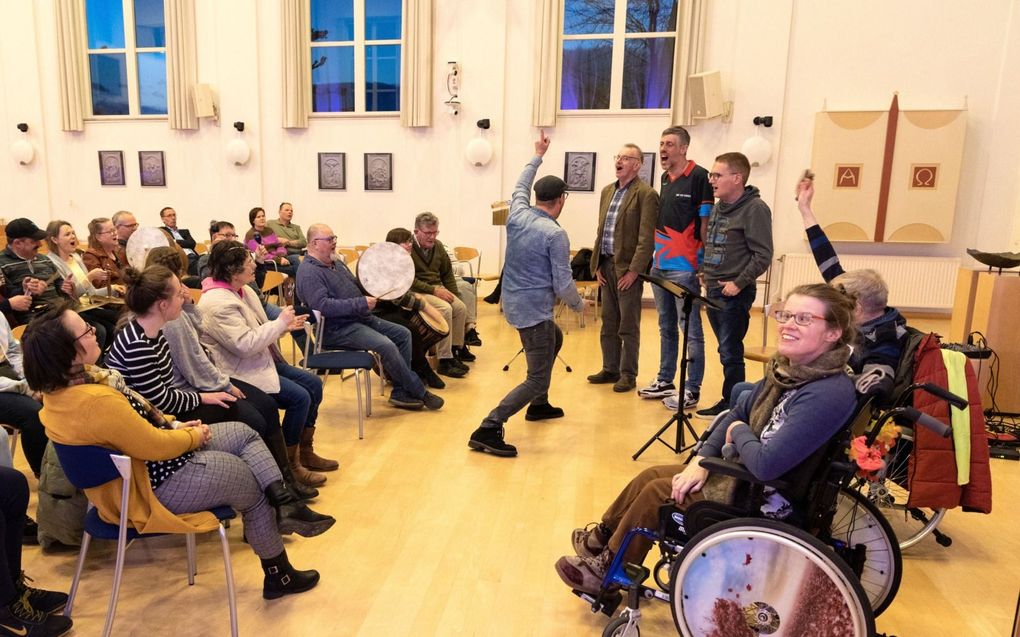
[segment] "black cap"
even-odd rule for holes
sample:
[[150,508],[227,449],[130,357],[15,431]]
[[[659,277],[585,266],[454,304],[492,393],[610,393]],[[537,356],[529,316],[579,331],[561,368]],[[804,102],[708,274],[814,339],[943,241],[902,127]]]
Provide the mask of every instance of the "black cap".
[[26,218],[17,218],[10,221],[6,226],[6,236],[9,242],[20,238],[31,238],[37,240],[43,240],[46,236],[46,232],[38,227],[35,223]]
[[534,190],[537,200],[544,202],[551,201],[556,199],[563,195],[567,188],[567,184],[560,178],[552,175],[548,175],[538,180],[534,186]]

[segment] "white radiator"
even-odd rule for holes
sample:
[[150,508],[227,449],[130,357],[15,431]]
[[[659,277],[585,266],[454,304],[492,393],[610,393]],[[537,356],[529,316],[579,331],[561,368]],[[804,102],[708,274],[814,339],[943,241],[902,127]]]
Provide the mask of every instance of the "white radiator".
[[[950,311],[953,306],[957,273],[960,265],[960,258],[884,256],[868,255],[839,255],[840,263],[845,271],[868,268],[879,272],[889,287],[889,305],[900,309]],[[822,282],[822,277],[811,254],[787,254],[780,258],[782,268],[778,293],[770,296],[785,295],[789,290],[801,284]]]

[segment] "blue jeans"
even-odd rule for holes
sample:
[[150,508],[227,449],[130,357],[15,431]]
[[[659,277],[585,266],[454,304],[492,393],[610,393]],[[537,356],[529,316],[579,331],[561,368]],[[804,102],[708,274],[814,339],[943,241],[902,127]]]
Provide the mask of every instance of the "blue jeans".
[[[660,366],[657,378],[660,382],[672,383],[676,373],[680,342],[679,338],[683,328],[683,299],[675,297],[660,287],[653,284],[654,299],[658,313],[660,341]],[[704,354],[704,337],[700,309],[700,304],[696,302],[691,313],[688,334],[688,364],[685,388],[694,393],[699,393],[704,376],[705,361]],[[661,277],[689,288],[695,291],[700,291],[700,285],[695,272],[687,272],[675,270],[662,270],[652,267],[651,275]]]
[[539,405],[548,404],[548,395],[554,363],[563,341],[563,336],[558,326],[551,320],[546,320],[535,325],[518,330],[524,351],[527,364],[527,376],[524,382],[512,389],[481,423],[481,427],[499,427],[526,405]]
[[750,283],[732,297],[723,295],[721,287],[710,288],[706,296],[721,306],[721,310],[708,309],[709,321],[718,341],[718,350],[724,374],[721,401],[727,405],[733,389],[736,384],[745,380],[744,349],[743,341],[749,325],[749,313],[756,296],[756,286]]
[[318,410],[323,396],[321,380],[312,373],[281,362],[275,362],[276,370],[279,376],[281,392],[271,395],[284,411],[282,427],[285,440],[288,447],[300,443],[301,433],[305,427],[315,427]]
[[380,355],[386,375],[392,380],[394,386],[393,393],[398,397],[419,399],[425,395],[425,388],[420,378],[410,369],[411,353],[411,333],[407,328],[372,316],[360,322],[356,322],[334,328],[327,320],[324,348],[331,349],[371,350]]

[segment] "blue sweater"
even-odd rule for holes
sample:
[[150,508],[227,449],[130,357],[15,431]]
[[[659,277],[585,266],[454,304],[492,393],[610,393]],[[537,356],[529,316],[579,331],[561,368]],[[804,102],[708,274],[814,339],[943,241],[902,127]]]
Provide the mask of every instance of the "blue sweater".
[[330,319],[327,324],[327,330],[331,331],[356,322],[365,322],[371,315],[366,298],[367,294],[361,287],[358,281],[345,265],[341,263],[324,264],[308,254],[302,262],[297,271],[296,282],[297,295],[305,305],[320,312],[324,318]]

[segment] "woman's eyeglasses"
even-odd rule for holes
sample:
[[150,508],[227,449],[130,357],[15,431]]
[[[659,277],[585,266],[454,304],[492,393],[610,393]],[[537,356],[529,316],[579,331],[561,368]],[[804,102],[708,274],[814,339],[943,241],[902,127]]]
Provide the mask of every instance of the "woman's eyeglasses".
[[780,309],[772,310],[771,316],[780,324],[787,324],[792,318],[797,325],[805,327],[812,325],[815,319],[824,321],[827,320],[825,317],[812,314],[808,312],[799,312],[795,313]]
[[88,324],[85,332],[75,338],[74,341],[78,342],[77,341],[89,335],[93,335],[97,332],[95,326]]

